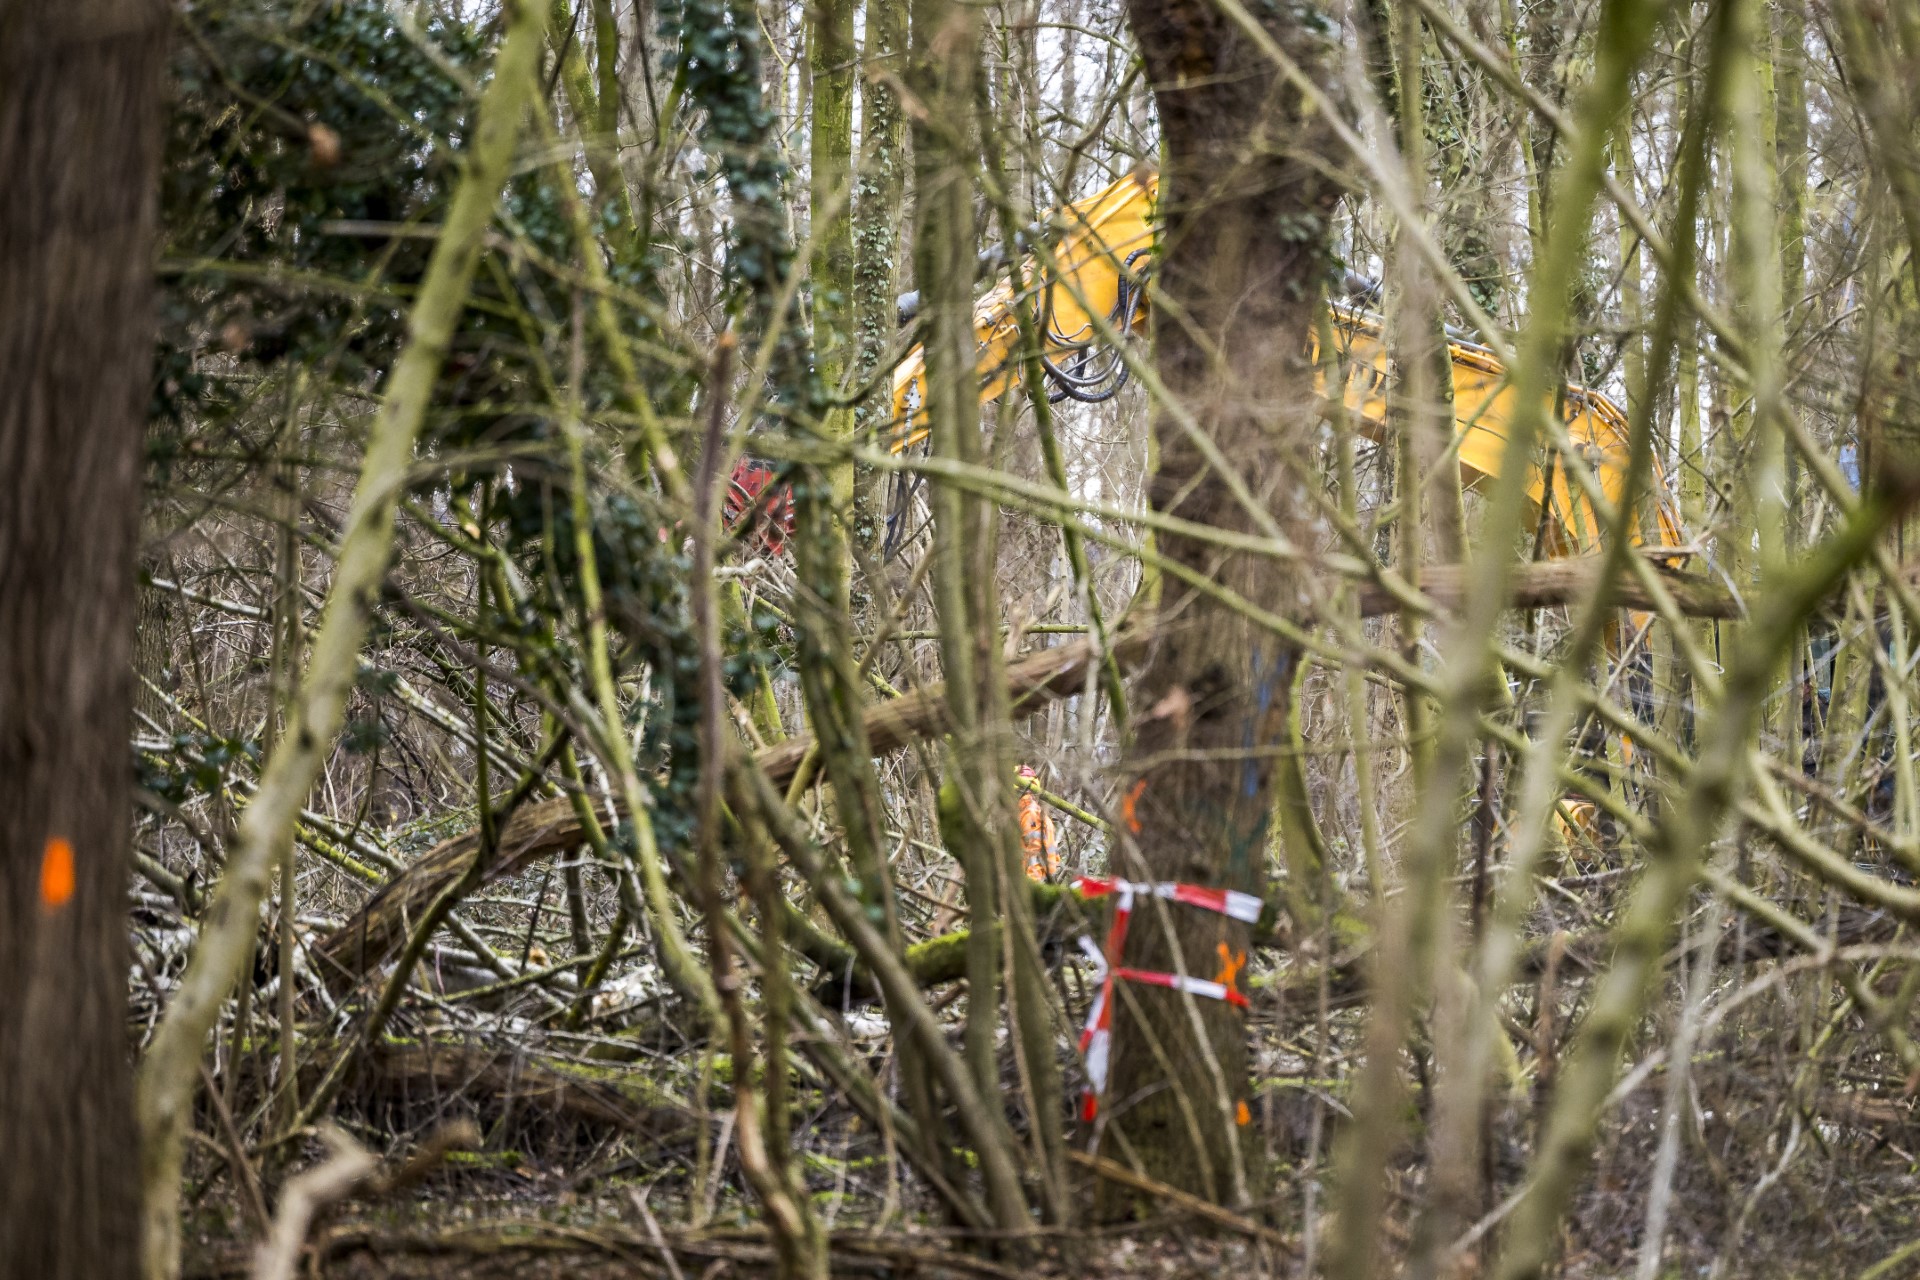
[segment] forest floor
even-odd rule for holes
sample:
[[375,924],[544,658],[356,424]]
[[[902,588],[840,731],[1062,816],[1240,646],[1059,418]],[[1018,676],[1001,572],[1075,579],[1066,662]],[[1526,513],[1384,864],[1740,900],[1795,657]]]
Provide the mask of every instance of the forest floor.
[[[735,1171],[721,1091],[705,1118],[663,1105],[620,1108],[616,1082],[667,1077],[690,1056],[652,1023],[633,1040],[657,1051],[647,1072],[598,1064],[557,1091],[559,1059],[492,1055],[479,1041],[439,1044],[437,1061],[461,1070],[348,1092],[334,1117],[395,1168],[462,1123],[473,1141],[423,1165],[416,1181],[340,1204],[313,1227],[304,1275],[345,1280],[655,1276],[692,1280],[772,1274],[774,1257],[758,1211]],[[1892,1093],[1793,1091],[1788,1080],[1703,1060],[1693,1074],[1698,1096],[1670,1185],[1660,1280],[1797,1280],[1920,1277],[1920,1254],[1885,1269],[1920,1233],[1920,1111]],[[1309,1144],[1307,1092],[1275,1086],[1260,1106],[1271,1187],[1262,1221],[1183,1201],[1168,1187],[1139,1188],[1138,1222],[1040,1229],[1020,1245],[952,1230],[906,1166],[832,1093],[802,1090],[791,1151],[830,1239],[833,1276],[982,1277],[1012,1280],[1123,1276],[1227,1280],[1314,1275],[1305,1255],[1324,1261],[1331,1224],[1322,1218],[1312,1245],[1301,1232],[1305,1206],[1328,1204],[1338,1122]],[[1567,1225],[1556,1280],[1605,1280],[1637,1274],[1662,1126],[1658,1076],[1622,1101]],[[208,1279],[249,1274],[260,1209],[249,1214],[215,1142],[197,1148],[189,1181],[203,1189],[190,1218],[187,1274]],[[1483,1195],[1492,1236],[1526,1174],[1532,1101],[1509,1097],[1487,1117],[1494,1150]],[[1396,1172],[1381,1248],[1391,1259],[1411,1238],[1407,1214],[1424,1200],[1422,1168],[1409,1162]],[[1072,1204],[1090,1204],[1095,1175],[1125,1181],[1110,1165],[1075,1152],[1068,1169]],[[1480,1276],[1486,1261],[1468,1249],[1453,1261],[1447,1280]],[[308,1140],[291,1168],[325,1158],[319,1142]],[[513,1065],[504,1095],[492,1091],[502,1060]],[[637,1095],[657,1103],[666,1096],[656,1083]],[[715,1135],[704,1150],[692,1135]],[[270,1181],[249,1167],[247,1182]]]
[[[324,1227],[311,1241],[302,1274],[341,1280],[419,1280],[455,1276],[483,1280],[600,1280],[604,1277],[658,1276],[687,1280],[772,1274],[774,1257],[763,1232],[753,1227],[715,1225],[699,1230],[669,1229],[629,1214],[597,1223],[527,1211],[475,1218],[468,1207],[441,1206],[442,1213],[426,1212],[410,1227],[388,1215],[375,1219],[343,1218]],[[836,1232],[831,1240],[830,1274],[937,1280],[1041,1280],[1135,1276],[1165,1280],[1294,1275],[1299,1263],[1294,1250],[1205,1235],[1186,1223],[1163,1220],[1128,1224],[1124,1229],[1074,1229],[1040,1237],[1018,1252],[981,1241],[960,1241],[934,1228]],[[189,1259],[185,1274],[203,1280],[248,1275],[253,1259],[252,1246],[231,1239],[205,1242]]]
[[[464,1179],[423,1189],[405,1203],[353,1204],[324,1219],[311,1236],[301,1275],[332,1280],[594,1280],[637,1276],[692,1280],[773,1275],[774,1252],[744,1202],[723,1203],[703,1228],[667,1225],[688,1220],[685,1205],[656,1202],[650,1208],[637,1186],[584,1199],[530,1189],[524,1196],[483,1191]],[[831,1237],[830,1274],[906,1280],[1101,1280],[1119,1276],[1171,1280],[1246,1280],[1307,1275],[1297,1232],[1258,1241],[1216,1233],[1189,1214],[1175,1213],[1119,1225],[1043,1229],[1020,1249],[898,1217],[888,1226],[838,1224]],[[1920,1276],[1920,1256],[1909,1269],[1875,1270],[1911,1242],[1920,1220],[1836,1220],[1835,1207],[1804,1203],[1748,1217],[1738,1246],[1726,1251],[1725,1223],[1695,1219],[1688,1199],[1678,1205],[1660,1280],[1724,1277],[1728,1280],[1830,1280]],[[1556,1280],[1610,1280],[1638,1273],[1632,1218],[1640,1202],[1617,1186],[1592,1186],[1568,1235]],[[186,1275],[197,1280],[248,1276],[255,1249],[236,1208],[203,1205],[199,1238],[189,1246]],[[1469,1280],[1482,1274],[1485,1258],[1469,1253],[1456,1259],[1447,1280]],[[1404,1229],[1390,1223],[1382,1242],[1390,1258],[1408,1239]]]

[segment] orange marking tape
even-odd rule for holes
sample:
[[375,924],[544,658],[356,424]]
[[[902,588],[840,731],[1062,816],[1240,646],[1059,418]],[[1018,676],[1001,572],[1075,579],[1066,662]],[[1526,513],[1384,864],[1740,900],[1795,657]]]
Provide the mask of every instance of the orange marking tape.
[[1142,830],[1142,825],[1136,815],[1136,807],[1147,786],[1146,780],[1142,778],[1125,794],[1122,806],[1122,815],[1129,832],[1137,834]]
[[69,841],[61,836],[50,836],[45,843],[40,870],[39,892],[41,907],[44,912],[52,912],[64,907],[74,896],[76,886],[73,850]]
[[1237,1125],[1243,1127],[1247,1126],[1251,1120],[1250,1108],[1245,1100],[1241,1100],[1236,1103],[1236,1111],[1235,1116]]
[[1244,949],[1235,952],[1230,949],[1227,943],[1220,942],[1216,949],[1221,961],[1221,968],[1213,980],[1232,991],[1237,991],[1237,974],[1246,964],[1247,954]]

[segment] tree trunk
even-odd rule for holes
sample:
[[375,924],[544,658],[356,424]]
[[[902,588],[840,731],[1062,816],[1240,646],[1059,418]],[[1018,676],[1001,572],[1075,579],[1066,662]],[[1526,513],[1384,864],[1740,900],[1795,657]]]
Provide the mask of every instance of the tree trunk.
[[[837,394],[856,357],[854,338],[846,321],[854,289],[854,247],[851,211],[855,50],[853,0],[814,0],[808,11],[808,48],[813,87],[810,145],[811,190],[810,195],[811,276],[816,370],[828,390]],[[851,458],[828,469],[833,517],[844,525],[852,521],[855,471]],[[834,408],[826,414],[824,429],[829,438],[844,439],[854,434],[854,411],[850,408]]]
[[[1031,943],[1030,919],[1007,891],[1021,874],[1001,656],[996,639],[998,527],[988,504],[952,485],[936,485],[929,495],[934,517],[933,579],[951,735],[941,798],[941,826],[963,867],[970,920],[964,1053],[980,1096],[993,1099],[999,1091],[998,1018],[1003,993],[1036,1128],[1049,1135],[1059,1093],[1046,1028],[1044,981],[1022,943]],[[981,76],[979,16],[970,7],[945,0],[915,0],[910,7],[913,81],[931,116],[915,122],[915,277],[927,322],[925,399],[934,455],[976,465],[983,461],[972,298],[975,262],[973,179],[979,124],[974,111]],[[1001,1228],[1024,1228],[1028,1217],[1018,1185],[983,1168],[990,1207]],[[1050,1217],[1062,1209],[1057,1148],[1043,1135],[1042,1181]],[[1013,1138],[1001,1114],[985,1118],[1010,1147]]]
[[[1160,196],[1164,238],[1157,268],[1155,361],[1175,405],[1156,404],[1151,425],[1158,458],[1148,493],[1155,509],[1241,532],[1287,528],[1300,537],[1308,515],[1298,485],[1316,482],[1307,448],[1316,419],[1307,341],[1328,264],[1330,215],[1340,190],[1325,170],[1334,148],[1325,118],[1224,8],[1198,0],[1130,0],[1130,19],[1156,93],[1165,144]],[[1134,699],[1136,732],[1118,782],[1126,797],[1113,869],[1129,877],[1256,891],[1262,887],[1274,748],[1287,740],[1287,692],[1297,654],[1232,610],[1167,578],[1160,615],[1170,625],[1154,645]],[[1253,1191],[1237,1133],[1249,1113],[1244,1015],[1230,1004],[1132,983],[1117,986],[1107,1120],[1153,1178],[1218,1201],[1244,1201]],[[1150,900],[1140,903],[1122,962],[1130,968],[1229,977],[1247,945],[1246,926],[1192,908]],[[1300,612],[1304,601],[1292,570],[1166,535],[1160,552],[1270,610]],[[1326,84],[1328,51],[1304,9],[1273,8],[1255,22],[1308,75]]]
[[[980,19],[972,9],[942,0],[921,0],[911,6],[914,89],[927,105],[927,121],[914,127],[914,270],[926,323],[924,399],[933,454],[972,466],[983,462],[973,309],[975,212],[970,167],[977,152],[975,104],[979,66]],[[989,1097],[998,1085],[997,1022],[1002,956],[993,846],[1000,799],[997,768],[980,758],[985,731],[979,697],[1000,611],[989,602],[983,617],[981,593],[994,587],[984,503],[953,485],[937,485],[929,491],[934,533],[932,578],[951,737],[940,807],[942,834],[961,860],[969,906],[968,1012],[962,1041],[977,1089]]]
[[0,27],[0,168],[9,190],[0,204],[0,276],[7,288],[0,314],[0,424],[0,773],[10,793],[0,809],[0,1040],[1,1270],[23,1277],[133,1277],[138,1267],[138,1184],[126,1011],[128,956],[125,898],[129,857],[131,669],[143,428],[153,339],[151,288],[166,8],[153,0],[37,0],[10,8]]
[[[851,312],[856,344],[856,386],[876,379],[898,330],[897,311],[900,236],[904,213],[908,139],[907,121],[895,90],[881,78],[900,75],[907,46],[909,17],[905,0],[866,0],[864,74],[870,77],[861,85],[861,155],[855,183],[853,293]],[[877,469],[856,465],[852,539],[857,553],[878,563],[885,543],[885,479]],[[892,398],[883,392],[869,396],[857,409],[857,434],[870,439],[889,424]]]

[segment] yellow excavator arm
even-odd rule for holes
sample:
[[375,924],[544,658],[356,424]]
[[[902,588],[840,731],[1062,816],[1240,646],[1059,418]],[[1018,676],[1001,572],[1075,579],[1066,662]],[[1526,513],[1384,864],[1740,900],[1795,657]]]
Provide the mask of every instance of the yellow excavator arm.
[[[1123,178],[1096,195],[1060,209],[1054,217],[1060,232],[1044,262],[1030,255],[1024,274],[1038,292],[1037,313],[1047,371],[1062,397],[1096,401],[1112,394],[1126,375],[1107,338],[1144,323],[1145,267],[1153,248],[1152,214],[1158,176],[1144,171]],[[1491,351],[1470,341],[1449,342],[1453,373],[1457,455],[1463,483],[1470,486],[1499,473],[1516,402],[1504,368]],[[1337,303],[1331,309],[1346,376],[1338,394],[1352,423],[1368,438],[1380,440],[1388,431],[1388,360],[1381,316]],[[1566,388],[1561,419],[1610,500],[1623,491],[1629,427],[1622,408],[1602,393],[1576,385]],[[1018,383],[1016,297],[1005,279],[978,300],[974,314],[982,402],[998,398]],[[1598,545],[1598,516],[1560,465],[1529,477],[1529,497],[1545,518],[1549,550],[1560,555],[1590,551]],[[895,428],[889,447],[901,453],[926,439],[923,351],[915,346],[896,369],[892,386]],[[1682,545],[1681,527],[1664,497],[1657,470],[1652,490],[1658,528],[1634,539],[1672,548]],[[1333,399],[1322,374],[1318,388],[1323,400]]]

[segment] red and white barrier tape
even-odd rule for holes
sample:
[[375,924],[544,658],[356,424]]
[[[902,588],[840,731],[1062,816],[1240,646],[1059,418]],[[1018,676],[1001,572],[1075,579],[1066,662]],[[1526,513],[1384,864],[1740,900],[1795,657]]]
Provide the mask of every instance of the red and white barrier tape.
[[1136,896],[1148,895],[1200,908],[1249,924],[1257,922],[1264,904],[1255,895],[1176,882],[1137,882],[1114,878],[1080,877],[1072,886],[1085,897],[1117,896],[1114,918],[1104,953],[1087,937],[1080,938],[1081,949],[1094,963],[1099,986],[1079,1042],[1089,1081],[1081,1102],[1081,1120],[1091,1122],[1098,1113],[1098,1096],[1106,1090],[1110,1055],[1113,983],[1117,980],[1162,987],[1247,1009],[1248,1001],[1231,980],[1244,956],[1224,968],[1228,981],[1207,980],[1176,973],[1133,969],[1119,963]]
[[1120,879],[1081,877],[1072,884],[1084,897],[1093,898],[1117,893],[1123,896],[1123,909],[1130,909],[1130,898],[1135,895],[1149,895],[1215,912],[1249,924],[1257,922],[1264,905],[1262,899],[1254,895],[1232,890],[1215,889],[1179,882],[1136,882]]

